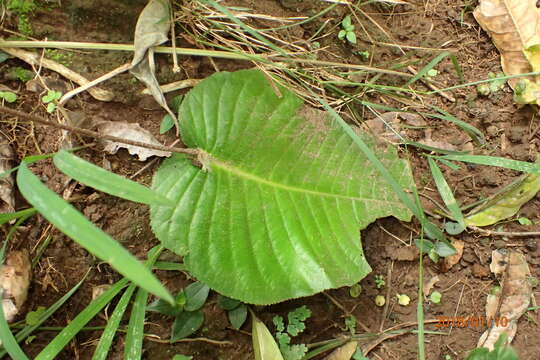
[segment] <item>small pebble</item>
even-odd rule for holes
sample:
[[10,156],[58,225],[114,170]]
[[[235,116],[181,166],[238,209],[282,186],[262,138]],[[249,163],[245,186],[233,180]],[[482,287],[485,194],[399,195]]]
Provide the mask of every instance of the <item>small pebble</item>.
[[538,244],[536,239],[528,239],[526,243],[526,247],[528,251],[535,252],[538,248]]
[[506,242],[503,240],[501,239],[499,239],[494,241],[494,246],[498,249],[507,247],[506,246]]

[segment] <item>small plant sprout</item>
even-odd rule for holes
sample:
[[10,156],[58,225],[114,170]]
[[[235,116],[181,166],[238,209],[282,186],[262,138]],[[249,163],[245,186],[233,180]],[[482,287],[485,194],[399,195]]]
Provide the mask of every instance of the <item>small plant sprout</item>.
[[294,337],[305,330],[305,322],[311,315],[311,311],[306,306],[302,306],[288,313],[288,324],[286,327],[283,317],[277,316],[273,317],[273,322],[276,328],[276,339],[279,345],[279,348],[285,360],[300,360],[304,357],[308,350],[307,346],[304,344],[291,344],[292,337]]
[[426,74],[425,73],[425,78],[429,80],[430,80],[439,74],[437,70],[432,68],[433,69],[428,70]]
[[375,275],[375,282],[377,289],[379,289],[383,288],[386,284],[383,275]]
[[430,301],[435,304],[439,304],[440,303],[442,298],[442,294],[441,293],[437,291],[433,291],[430,296]]
[[349,288],[349,293],[351,297],[356,298],[361,295],[362,290],[362,286],[358,283],[353,285]]
[[[492,80],[491,82],[478,85],[477,87],[477,91],[479,95],[486,96],[497,92],[503,89],[506,81],[505,79],[501,80]],[[488,75],[489,79],[496,79],[501,77],[505,77],[503,73],[498,73],[496,74],[492,72],[489,72]]]
[[518,221],[520,225],[527,225],[525,226],[533,225],[533,222],[529,219],[526,217],[520,217],[516,220]]
[[338,39],[342,40],[346,39],[349,43],[354,44],[356,44],[357,40],[356,41],[355,27],[352,23],[352,21],[350,15],[347,15],[343,20],[341,24],[342,28],[338,34]]
[[408,295],[404,294],[396,294],[396,297],[397,295],[399,305],[404,306],[408,306],[410,303],[410,298]]
[[42,102],[47,105],[47,112],[51,113],[55,111],[57,104],[58,100],[61,98],[62,94],[61,92],[53,90],[48,90],[48,91],[46,95],[42,97]]
[[381,307],[385,305],[386,301],[384,296],[382,295],[377,295],[375,298],[375,304],[379,307]]
[[10,91],[0,91],[0,99],[4,100],[9,103],[12,103],[16,101],[17,97],[18,96],[14,93]]

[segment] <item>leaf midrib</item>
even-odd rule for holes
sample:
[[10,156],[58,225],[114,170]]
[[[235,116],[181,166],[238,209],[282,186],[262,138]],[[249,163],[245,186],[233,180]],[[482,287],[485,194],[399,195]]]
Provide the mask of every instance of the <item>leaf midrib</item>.
[[227,172],[233,175],[250,181],[257,182],[264,185],[293,192],[303,193],[310,195],[325,197],[343,199],[353,201],[366,201],[386,204],[390,203],[402,206],[401,202],[384,199],[376,199],[361,197],[356,197],[307,189],[301,188],[295,186],[287,185],[268,180],[248,172],[229,163],[220,160],[211,155],[207,154],[208,157],[206,162],[206,166],[217,168]]

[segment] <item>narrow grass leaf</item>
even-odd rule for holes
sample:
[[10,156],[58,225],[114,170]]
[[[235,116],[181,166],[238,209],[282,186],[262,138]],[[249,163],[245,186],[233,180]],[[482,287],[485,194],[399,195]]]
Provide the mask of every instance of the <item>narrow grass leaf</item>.
[[432,174],[436,184],[437,188],[442,199],[453,217],[464,229],[465,227],[464,217],[456,200],[452,192],[439,167],[433,159],[429,156],[428,160]]
[[[124,352],[124,360],[141,359],[142,357],[142,347],[144,336],[144,323],[147,303],[148,301],[148,293],[145,289],[140,288],[137,293],[131,312],[125,341]],[[157,259],[163,248],[162,246],[156,246],[149,251],[146,266],[150,269]]]
[[91,163],[64,150],[62,150],[55,155],[53,159],[54,163],[63,173],[84,184],[109,194],[129,200],[146,204],[158,203],[164,205],[172,205],[171,201],[140,184],[106,170]]
[[15,212],[9,213],[4,213],[0,214],[0,225],[2,225],[14,219],[17,219],[23,217],[27,218],[27,217],[31,216],[37,212],[37,210],[33,208],[28,208],[30,209],[26,209]]
[[107,325],[102,334],[99,342],[93,354],[92,360],[106,360],[113,340],[123,316],[129,304],[129,302],[136,288],[135,284],[130,284],[119,301],[107,323]]
[[451,154],[443,157],[441,159],[459,161],[477,164],[484,165],[507,168],[509,169],[535,174],[540,174],[540,164],[533,163],[509,159],[498,157],[479,155],[463,155]]
[[447,51],[443,52],[438,55],[432,60],[414,76],[410,79],[408,81],[405,85],[405,86],[413,84],[415,82],[426,75],[426,74],[436,66],[445,58],[451,55],[451,53]]
[[146,309],[146,305],[148,298],[148,292],[139,287],[132,309],[128,326],[128,328],[125,340],[124,357],[125,360],[140,359],[142,358],[142,345],[144,337],[144,324]]
[[29,359],[26,355],[22,350],[19,345],[12,333],[9,327],[4,315],[4,311],[0,309],[0,339],[4,348],[6,352],[10,355],[11,359],[23,360],[27,360]]
[[128,280],[124,278],[113,285],[100,296],[94,300],[69,323],[36,357],[35,360],[51,360],[56,358],[56,357],[62,350],[96,314],[97,314],[125,287],[128,282]]
[[422,113],[422,115],[429,117],[436,118],[447,121],[453,123],[459,127],[463,130],[476,142],[480,144],[486,143],[484,134],[477,128],[470,124],[466,122],[461,120],[441,109],[435,106],[431,106],[441,114],[429,113]]
[[153,269],[157,270],[172,271],[183,271],[187,270],[187,267],[182,263],[171,262],[163,261],[158,261],[154,264]]
[[22,163],[17,174],[17,183],[21,192],[28,202],[32,204],[45,218],[60,230],[78,243],[91,253],[109,264],[120,273],[125,276],[139,286],[173,304],[174,299],[154,275],[141,263],[121,245],[100,229],[93,224],[72,206],[46,187],[28,168],[26,164]]

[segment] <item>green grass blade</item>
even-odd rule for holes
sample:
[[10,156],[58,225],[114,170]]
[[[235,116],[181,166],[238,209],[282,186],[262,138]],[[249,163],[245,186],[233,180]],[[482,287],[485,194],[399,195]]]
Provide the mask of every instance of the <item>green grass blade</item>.
[[[423,305],[424,293],[423,284],[424,280],[423,269],[423,254],[420,249],[419,266],[419,276],[418,295],[417,314],[418,332],[417,336],[418,342],[418,360],[425,360],[425,351],[424,318]],[[423,248],[424,235],[425,234],[421,233],[420,240],[420,248]]]
[[46,187],[28,168],[26,164],[22,163],[17,174],[17,184],[25,199],[30,203],[50,222],[60,230],[78,243],[91,253],[104,261],[108,262],[113,268],[136,284],[172,304],[175,300],[149,269],[141,263],[121,245],[100,229],[93,224],[72,206]]
[[439,192],[450,213],[457,222],[464,228],[466,228],[463,214],[452,192],[452,191],[444,177],[442,172],[439,167],[433,159],[429,156],[428,160],[432,174]]
[[439,64],[443,59],[451,55],[451,53],[447,51],[443,52],[438,55],[432,60],[414,76],[410,79],[409,79],[405,85],[405,86],[413,84],[415,82],[426,75],[429,71]]
[[142,347],[144,336],[144,323],[146,310],[146,306],[148,298],[148,292],[140,287],[137,293],[132,309],[125,340],[124,357],[125,360],[140,359],[142,358]]
[[95,350],[93,355],[92,360],[106,360],[109,350],[119,326],[123,316],[129,304],[129,302],[136,288],[135,284],[131,284],[126,290],[122,296],[115,309],[108,321],[107,325],[102,334],[99,342]]
[[464,155],[450,154],[440,158],[447,160],[452,160],[484,165],[507,168],[509,169],[535,174],[540,174],[540,164],[533,163],[509,159],[498,157],[479,155]]
[[106,170],[80,158],[64,150],[62,150],[55,155],[53,159],[54,163],[63,173],[80,182],[96,189],[115,196],[129,200],[146,204],[158,203],[164,205],[171,205],[170,201],[162,196],[157,194],[150,189],[136,182],[130,180]]
[[[140,288],[137,293],[132,309],[125,340],[124,353],[124,359],[127,360],[142,359],[142,348],[144,336],[144,323],[146,310],[148,299],[148,292],[144,289]],[[151,268],[159,256],[164,247],[160,245],[153,248],[149,251],[146,267]]]
[[36,357],[35,360],[53,360],[72,339],[78,334],[80,330],[106,306],[125,286],[128,282],[128,280],[124,278],[113,285],[100,296],[94,300],[65,327]]
[[453,123],[465,131],[472,139],[478,143],[482,144],[486,143],[484,135],[480,130],[472,125],[465,122],[461,120],[441,109],[435,106],[433,106],[434,109],[440,112],[440,114],[424,113],[420,113],[426,116],[448,121]]
[[35,208],[28,208],[30,209],[26,209],[11,213],[4,213],[0,214],[0,225],[2,225],[14,219],[17,219],[23,217],[27,218],[27,217],[31,216],[37,212]]
[[0,339],[5,350],[9,354],[12,359],[23,360],[27,360],[29,359],[26,355],[22,350],[17,342],[10,329],[5,318],[3,310],[0,309]]

